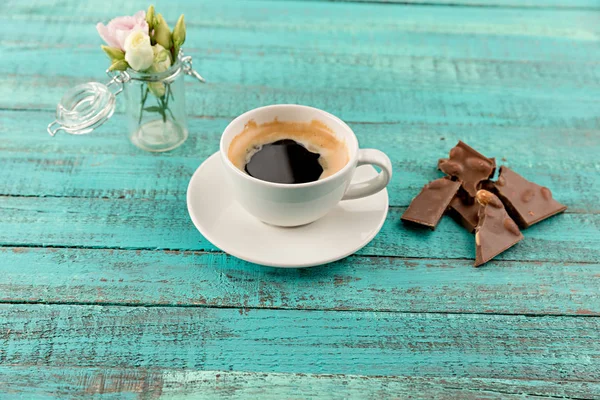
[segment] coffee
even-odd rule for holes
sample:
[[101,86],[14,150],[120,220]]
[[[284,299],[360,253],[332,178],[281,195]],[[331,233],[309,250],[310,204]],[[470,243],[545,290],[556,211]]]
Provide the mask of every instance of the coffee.
[[256,178],[270,182],[292,184],[312,182],[333,175],[344,167],[348,161],[348,151],[344,142],[339,140],[331,130],[320,121],[303,122],[275,121],[258,125],[253,119],[245,125],[244,130],[233,139],[228,149],[228,158],[239,169]]

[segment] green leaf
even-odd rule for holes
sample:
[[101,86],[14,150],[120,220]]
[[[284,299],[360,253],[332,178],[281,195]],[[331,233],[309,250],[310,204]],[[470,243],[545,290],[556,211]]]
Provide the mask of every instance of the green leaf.
[[114,61],[123,60],[125,56],[125,53],[121,50],[117,48],[101,45],[102,50],[106,53],[109,58],[114,62]]
[[115,71],[113,70],[123,71],[127,70],[129,68],[129,64],[124,60],[115,60],[111,65],[109,68],[109,71]]
[[144,110],[150,112],[157,112],[162,114],[164,112],[161,107],[155,106],[148,106],[150,107],[145,107]]

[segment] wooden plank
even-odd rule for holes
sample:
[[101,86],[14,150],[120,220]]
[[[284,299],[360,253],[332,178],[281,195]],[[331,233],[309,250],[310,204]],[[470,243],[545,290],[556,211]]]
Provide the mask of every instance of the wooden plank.
[[[407,124],[424,124],[441,125],[449,123],[470,126],[504,126],[508,128],[528,127],[546,129],[554,127],[590,130],[596,130],[598,126],[597,116],[593,112],[597,107],[597,100],[578,96],[556,95],[550,90],[543,94],[490,93],[488,89],[464,94],[465,89],[442,91],[421,91],[418,87],[394,90],[364,91],[349,89],[334,90],[305,88],[296,90],[275,88],[219,84],[208,84],[200,87],[194,82],[189,82],[188,106],[193,116],[231,119],[253,108],[274,104],[289,103],[309,105],[328,111],[347,121],[356,122],[401,122]],[[37,109],[47,111],[48,121],[52,121],[52,111],[64,93],[78,82],[70,78],[29,77],[18,75],[5,76],[0,79],[0,93],[12,94],[10,100],[5,97],[0,100],[0,108],[15,110]],[[45,134],[45,126],[35,128],[35,132]],[[99,74],[96,79],[105,80]]]
[[[287,3],[298,3],[299,1],[312,2],[317,2],[330,1],[342,3],[380,3],[402,7],[412,6],[431,5],[462,7],[493,7],[526,8],[556,8],[561,10],[570,9],[595,9],[600,8],[598,0],[292,0]],[[171,8],[173,8],[177,11],[182,10],[189,14],[194,14],[211,10],[204,4],[207,0],[190,2],[185,0],[171,0],[169,3]],[[24,14],[30,14],[32,9],[34,10],[39,7],[56,7],[57,4],[55,0],[45,1],[36,0],[33,6],[26,7],[19,0],[7,0],[7,3],[10,8],[15,10],[15,15]],[[133,2],[138,8],[143,9],[146,4]],[[84,9],[90,13],[99,12],[90,8]],[[51,9],[45,11],[45,14],[52,14]],[[135,6],[129,11],[134,10]],[[307,8],[312,5],[308,4]],[[108,10],[112,10],[111,6]]]
[[[575,62],[569,59],[539,60],[504,60],[474,55],[452,58],[438,52],[422,56],[395,53],[371,54],[366,53],[348,54],[341,52],[327,53],[311,50],[282,49],[272,46],[260,50],[240,44],[241,48],[234,52],[218,52],[204,46],[187,50],[201,65],[204,74],[210,74],[210,83],[280,88],[296,91],[304,89],[337,91],[350,88],[357,91],[397,91],[405,94],[418,88],[424,96],[453,91],[466,97],[476,91],[488,92],[488,95],[502,95],[546,97],[550,94],[559,97],[568,96],[585,99],[594,99],[592,90],[600,86],[600,79],[594,67],[599,62],[593,51],[586,61]],[[87,44],[75,50],[60,44],[51,44],[44,47],[31,43],[16,51],[15,45],[4,45],[7,50],[15,53],[0,66],[0,70],[8,74],[30,76],[38,79],[55,77],[70,78],[74,83],[94,79],[107,79],[99,67],[107,62],[106,56],[95,47]],[[189,85],[201,92],[211,87],[196,85]],[[44,58],[48,63],[32,63],[27,60]],[[274,63],[279,66],[275,69],[271,68]]]
[[[597,128],[595,92],[600,85],[600,81],[593,65],[585,62],[575,63],[566,55],[554,56],[571,60],[567,62],[522,62],[469,59],[452,60],[440,55],[425,58],[388,55],[375,56],[371,54],[349,55],[315,53],[301,54],[282,53],[280,49],[246,51],[241,54],[210,54],[212,50],[189,52],[201,61],[201,69],[212,83],[201,86],[194,82],[188,82],[189,109],[193,115],[232,117],[256,106],[280,102],[295,102],[311,104],[328,110],[350,121],[396,121],[411,123],[510,126]],[[40,48],[36,45],[32,50],[18,48],[18,53],[1,67],[7,70],[0,82],[0,89],[12,95],[0,101],[1,107],[20,109],[53,109],[64,92],[75,84],[91,80],[107,80],[97,66],[106,61],[96,48],[73,52],[68,49]],[[51,60],[44,64],[26,62],[33,57]],[[270,67],[275,63],[282,66],[274,70]]]
[[[458,7],[505,7],[528,8],[548,8],[569,9],[576,8],[595,9],[600,8],[600,3],[596,0],[324,0],[327,1],[348,2],[381,3],[387,4],[406,5],[410,4],[421,5],[460,6]],[[322,0],[304,0],[307,1],[324,1]]]
[[[2,226],[0,233],[0,246],[56,246],[131,249],[217,250],[196,231],[190,220],[183,201],[145,201],[121,199],[0,197],[0,219]],[[525,231],[526,239],[514,247],[498,256],[498,260],[518,260],[572,262],[597,262],[600,258],[600,214],[563,214],[537,224]],[[423,230],[404,225],[399,222],[403,208],[392,208],[381,231],[371,243],[357,253],[363,255],[395,256],[416,258],[473,259],[474,254],[473,236],[448,217],[442,220],[435,231]]]
[[[130,144],[122,127],[126,125],[123,116],[115,116],[109,125],[92,134],[83,137],[63,134],[53,138],[42,132],[36,133],[33,141],[29,126],[43,126],[48,120],[48,114],[35,112],[1,112],[0,134],[3,139],[0,143],[3,160],[4,173],[0,175],[0,194],[7,195],[128,198],[184,200],[190,177],[202,161],[218,149],[218,140],[229,119],[190,119],[190,138],[180,149],[159,156],[141,151]],[[497,157],[499,165],[506,164],[530,179],[551,189],[555,197],[569,206],[569,212],[600,213],[600,192],[595,188],[599,179],[597,149],[600,145],[600,136],[593,130],[515,128],[493,127],[465,127],[458,125],[367,124],[351,123],[362,146],[384,149],[393,161],[394,177],[388,189],[392,206],[407,206],[425,183],[442,175],[436,168],[437,159],[446,155],[451,147],[461,138],[487,155]],[[550,148],[539,143],[564,143],[568,145]]]
[[[443,74],[430,80],[425,76],[435,72],[435,67],[429,72],[422,71],[432,60],[415,60],[407,62],[416,68],[385,88],[379,88],[382,75],[397,76],[397,72],[383,72],[371,67],[357,67],[339,68],[332,64],[316,64],[311,73],[324,77],[311,84],[305,78],[281,77],[285,72],[272,73],[268,68],[272,63],[263,62],[260,69],[238,72],[245,75],[261,76],[266,85],[244,83],[242,78],[236,82],[220,82],[213,77],[211,83],[201,86],[195,82],[188,82],[188,107],[192,115],[231,118],[257,106],[288,102],[312,105],[329,111],[348,121],[365,122],[401,122],[413,124],[458,124],[470,126],[488,126],[593,129],[597,129],[596,104],[593,89],[598,86],[596,78],[588,77],[593,67],[556,66],[561,69],[574,71],[571,76],[584,76],[580,80],[552,79],[551,72],[547,78],[534,79],[536,66],[527,66],[520,78],[498,78],[493,81],[482,79],[468,81],[468,71],[465,78],[444,78]],[[0,100],[0,107],[8,109],[36,109],[53,110],[64,92],[76,84],[91,80],[106,81],[100,70],[86,77],[76,77],[6,74],[0,79],[0,92],[12,94]],[[360,75],[368,89],[351,88],[344,73],[346,69],[354,70],[350,75]],[[498,67],[508,76],[519,76],[518,68]],[[283,90],[281,80],[288,86],[287,80],[305,84],[302,88],[290,85]],[[217,58],[210,66],[217,68],[222,62]],[[448,70],[445,75],[462,73]],[[239,79],[234,74],[231,79]],[[204,74],[206,69],[199,67]],[[548,82],[549,87],[540,81]]]
[[[318,3],[319,2],[332,1],[342,3],[383,3],[400,7],[405,7],[413,5],[431,5],[469,7],[511,7],[534,8],[556,8],[560,9],[581,8],[598,8],[598,0],[477,0],[288,0],[292,7],[299,7],[294,3],[309,2],[303,7],[310,7],[312,2]],[[177,10],[184,9],[190,13],[210,10],[205,0],[190,2],[186,0],[172,0],[168,3]],[[31,9],[44,6],[48,7],[57,5],[56,0],[37,0],[33,2],[34,7],[27,7],[17,0],[7,0],[7,5],[15,9],[15,14],[26,14],[31,13]],[[141,3],[131,2],[135,5],[127,9],[135,10],[137,6],[143,8],[145,4]],[[89,13],[97,13],[102,11],[89,7],[84,9]],[[52,10],[46,10],[44,14],[52,14]]]
[[177,369],[131,368],[23,367],[1,366],[0,371],[0,385],[4,399],[54,399],[67,397],[71,399],[136,399],[142,396],[146,399],[168,399],[196,397],[216,399],[238,399],[253,398],[270,399],[323,397],[326,393],[328,398],[335,399],[364,398],[376,396],[380,398],[415,398],[416,393],[421,398],[480,400],[491,399],[522,399],[531,396],[546,398],[556,397],[565,398],[591,398],[600,391],[600,386],[597,382],[528,380],[510,380],[477,378],[378,376],[319,374],[296,374],[249,372],[181,370]]
[[[191,14],[198,13],[198,23],[190,25],[188,47],[199,62],[199,67],[212,83],[201,88],[194,84],[195,95],[190,96],[194,114],[231,117],[257,105],[292,101],[320,106],[345,118],[358,121],[413,121],[479,123],[484,120],[503,125],[543,124],[547,126],[596,127],[594,86],[599,82],[593,66],[599,62],[594,40],[598,33],[597,20],[584,11],[559,12],[546,10],[524,15],[522,10],[504,10],[490,14],[486,10],[448,7],[378,7],[357,4],[303,3],[247,3],[227,15],[224,6],[213,2],[200,4]],[[0,84],[1,90],[13,95],[0,106],[15,108],[52,108],[65,90],[80,79],[104,79],[99,65],[106,65],[105,56],[91,43],[99,43],[96,31],[88,28],[97,20],[123,6],[110,1],[100,9],[83,4],[52,4],[52,16],[25,16],[33,27],[12,16],[4,23],[20,40],[1,42],[5,47],[15,52],[15,61],[0,67],[4,77]],[[45,64],[23,62],[22,56],[31,59],[31,50],[48,60]],[[90,21],[75,19],[71,15],[87,15]],[[69,48],[77,47],[76,52],[64,49],[67,39]],[[293,49],[282,44],[294,43]],[[204,38],[194,43],[193,37]]]
[[[280,1],[225,2],[176,0],[169,2],[169,8],[157,6],[171,25],[182,12],[187,16],[186,24],[189,29],[201,26],[205,29],[213,27],[262,28],[268,25],[271,31],[297,32],[299,26],[304,27],[307,40],[314,31],[322,31],[325,26],[332,32],[345,26],[344,32],[350,37],[360,30],[376,32],[394,27],[402,30],[453,33],[479,33],[549,37],[562,35],[593,40],[586,29],[598,30],[593,27],[594,15],[576,8],[598,8],[598,0],[574,0],[570,3],[574,9],[536,9],[502,8],[492,10],[475,7],[432,7],[428,5],[406,4],[396,7],[385,4],[350,2],[341,3],[324,2]],[[13,20],[61,21],[60,32],[48,31],[49,39],[54,39],[55,34],[70,33],[71,25],[64,22],[94,24],[99,20],[110,20],[117,15],[132,14],[141,9],[146,9],[146,3],[138,2],[123,3],[116,0],[106,0],[100,8],[94,3],[67,3],[56,0],[37,0],[27,3],[12,0],[7,3]],[[59,36],[61,42],[78,42],[81,38]],[[525,0],[522,4],[546,1],[565,2],[569,0]],[[95,29],[82,30],[81,35],[96,34]],[[283,38],[271,37],[266,43],[276,41],[281,44]],[[205,35],[199,42],[215,39],[210,35]],[[574,16],[581,16],[580,25],[575,24]],[[29,31],[29,35],[41,36],[39,31]],[[545,19],[552,19],[553,26],[545,25]],[[304,42],[294,43],[294,47],[301,47]],[[481,24],[481,17],[485,18],[487,24]],[[423,19],[424,25],[419,25],[419,19]],[[223,40],[229,32],[223,31]],[[187,40],[194,40],[194,36],[188,36]],[[464,0],[484,2],[489,0]]]
[[321,268],[281,270],[256,266],[220,253],[212,254],[189,252],[62,249],[0,248],[0,274],[7,283],[0,285],[0,302],[17,302],[171,306],[182,305],[257,308],[416,312],[490,313],[517,314],[600,315],[600,299],[597,294],[600,283],[600,264],[591,264],[536,262],[497,262],[488,268],[474,269],[470,260],[411,260],[381,257],[353,257]]
[[598,341],[600,318],[542,317],[487,315],[378,313],[336,311],[258,310],[175,307],[130,307],[11,305],[0,305],[0,330],[3,336],[2,364],[18,366],[36,365],[101,367],[186,368],[209,370],[242,370],[253,372],[335,373],[371,375],[446,376],[477,378],[596,381],[600,375],[600,345]]
[[[418,68],[419,64],[431,64],[430,60],[409,62],[415,69],[394,83],[380,89],[382,72],[372,67],[349,67],[353,75],[361,76],[367,89],[349,88],[344,69],[330,64],[316,64],[311,73],[325,77],[308,84],[305,78],[299,77],[294,81],[305,84],[302,88],[291,85],[282,90],[278,76],[287,72],[271,73],[268,68],[274,61],[261,63],[263,70],[243,71],[239,73],[267,77],[259,80],[270,82],[264,85],[217,81],[201,86],[194,82],[188,82],[188,105],[192,115],[231,118],[257,106],[288,102],[312,105],[329,111],[348,121],[365,122],[401,122],[409,124],[460,124],[470,126],[488,126],[593,129],[597,128],[596,106],[597,100],[593,96],[593,89],[598,86],[596,78],[585,78],[590,72],[591,67],[557,66],[557,69],[574,70],[572,76],[583,76],[580,81],[553,79],[550,73],[547,78],[534,79],[536,65],[526,67],[529,71],[516,78],[497,78],[495,82],[483,79],[468,81],[468,77],[443,79],[442,74],[430,81],[426,76],[430,74]],[[0,80],[0,92],[12,94],[0,100],[0,107],[8,109],[54,109],[64,92],[76,84],[91,80],[106,80],[99,71],[87,77],[50,77],[38,75],[4,75]],[[499,67],[509,76],[519,76],[518,68]],[[222,63],[219,58],[210,64],[216,68]],[[549,90],[541,80],[553,85]],[[284,82],[295,79],[286,76]],[[389,73],[391,79],[398,73]],[[294,73],[294,69],[281,68]]]

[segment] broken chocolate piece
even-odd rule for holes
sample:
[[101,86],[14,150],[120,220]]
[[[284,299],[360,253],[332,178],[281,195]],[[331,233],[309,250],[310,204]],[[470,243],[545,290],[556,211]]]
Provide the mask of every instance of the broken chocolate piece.
[[550,190],[527,180],[507,167],[501,166],[498,180],[494,184],[496,192],[505,205],[507,210],[513,219],[518,223],[521,228],[526,228],[549,217],[564,211],[568,208],[552,198],[552,194]]
[[441,170],[441,165],[447,162],[449,160],[446,158],[440,158],[438,161],[437,166],[438,170],[440,170],[441,172],[442,168]]
[[[491,160],[492,164],[492,171],[488,179],[492,179],[494,175],[496,170],[496,166],[497,166],[495,157],[490,157],[489,160]],[[485,183],[484,181],[483,183]]]
[[478,202],[474,202],[472,197],[470,200],[460,196],[456,196],[450,203],[450,215],[459,223],[464,226],[467,231],[474,232],[479,220],[478,213],[480,206]]
[[479,189],[482,190],[486,190],[496,194],[495,184],[496,183],[490,180],[486,180],[481,182],[480,181]]
[[440,159],[438,162],[438,168],[445,173],[456,178],[462,182],[462,186],[472,198],[476,195],[479,183],[484,180],[489,179],[495,171],[495,160],[490,159],[477,152],[472,148],[461,141],[459,141],[457,145],[450,150],[450,155],[449,159]]
[[[494,176],[496,168],[496,158],[492,157],[488,159],[491,160],[493,165],[492,172],[488,179],[490,179]],[[439,160],[438,158],[437,169],[441,171],[442,171],[441,165],[447,162],[450,159],[444,158],[440,158]],[[485,181],[480,184],[484,185],[486,181]],[[485,186],[481,186],[482,189],[485,189]],[[490,182],[492,181],[487,181]]]
[[[492,172],[489,178],[490,179],[494,176],[496,168],[496,158],[492,157],[488,159],[491,160],[493,165]],[[442,171],[441,165],[447,162],[449,160],[446,158],[440,158],[439,160],[438,158],[437,169],[441,171]],[[480,183],[480,187],[481,189],[485,189],[484,185],[488,182],[491,184],[491,181],[487,180]]]
[[400,219],[406,221],[427,226],[434,229],[450,202],[457,192],[460,186],[460,182],[453,181],[446,178],[441,178],[431,182],[424,186],[420,193],[414,198],[409,206]]
[[490,192],[485,190],[479,190],[476,195],[476,200],[481,206],[478,213],[479,221],[477,226],[475,235],[476,247],[476,257],[474,266],[477,267],[485,263],[514,245],[524,238],[515,222],[509,216],[499,198]]

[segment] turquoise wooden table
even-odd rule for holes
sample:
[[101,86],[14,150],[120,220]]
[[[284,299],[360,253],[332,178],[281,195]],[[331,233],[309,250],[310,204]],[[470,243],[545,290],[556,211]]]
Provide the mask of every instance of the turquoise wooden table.
[[[45,129],[63,92],[76,83],[105,80],[106,60],[94,24],[149,6],[143,1],[104,0],[100,1],[14,0],[0,5],[0,389],[1,399],[74,398],[302,398],[313,396],[348,398],[404,397],[511,398],[534,397],[600,398],[600,0],[404,0],[400,2],[246,1],[157,1],[170,22],[185,12],[188,25],[187,51],[209,84],[186,81],[191,135],[183,147],[165,154],[147,154],[128,143],[122,111],[96,132],[88,136],[47,135]],[[248,264],[218,251],[195,230],[186,211],[185,194],[189,179],[200,163],[217,149],[220,133],[232,118],[249,109],[273,103],[300,103],[322,108],[347,120],[364,146],[383,149],[391,156],[396,174],[389,188],[391,210],[381,233],[356,255],[327,266],[297,270],[281,270]],[[555,197],[570,207],[566,213],[529,228],[524,241],[480,269],[473,268],[474,238],[447,217],[434,232],[417,232],[401,225],[400,215],[423,184],[439,176],[435,163],[460,139],[554,191]]]

